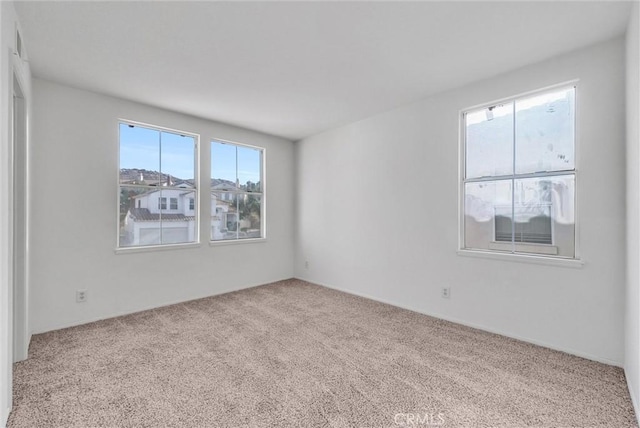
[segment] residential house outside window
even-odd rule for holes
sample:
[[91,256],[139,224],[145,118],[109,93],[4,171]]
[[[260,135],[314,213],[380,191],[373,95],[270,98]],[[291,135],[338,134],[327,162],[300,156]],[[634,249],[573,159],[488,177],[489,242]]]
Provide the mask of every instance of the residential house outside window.
[[570,86],[541,92],[463,112],[463,153],[461,249],[493,252],[531,254],[551,257],[576,258],[575,195],[576,180],[575,157],[575,86]]
[[[192,201],[197,198],[197,135],[185,133],[133,122],[121,121],[119,125],[119,179],[118,248],[171,245],[198,242],[198,214],[193,209]],[[167,210],[167,200],[169,200],[169,210]],[[190,211],[185,209],[191,205]]]
[[213,140],[211,144],[211,241],[238,240],[265,237],[264,222],[264,149],[257,147],[217,140]]

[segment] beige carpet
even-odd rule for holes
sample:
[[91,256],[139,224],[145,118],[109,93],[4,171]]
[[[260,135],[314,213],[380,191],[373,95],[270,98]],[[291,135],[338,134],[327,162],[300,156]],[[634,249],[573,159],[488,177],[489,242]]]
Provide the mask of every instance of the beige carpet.
[[489,427],[630,427],[636,425],[623,370],[440,320],[296,280],[291,280],[39,335],[33,337],[29,360],[15,365],[14,407],[8,427],[394,427],[402,426]]

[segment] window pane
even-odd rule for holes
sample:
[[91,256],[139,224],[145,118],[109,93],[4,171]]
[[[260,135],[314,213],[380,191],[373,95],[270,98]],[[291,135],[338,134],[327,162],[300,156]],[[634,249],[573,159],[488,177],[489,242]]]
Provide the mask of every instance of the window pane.
[[160,244],[160,224],[158,215],[154,218],[151,213],[158,213],[158,197],[152,198],[159,191],[154,187],[123,187],[120,189],[119,246],[122,247],[148,245],[156,245]]
[[[122,187],[121,191],[120,212],[120,247],[194,242],[196,238],[195,232],[196,224],[194,215],[183,211],[189,204],[188,198],[194,194],[185,193],[183,189],[164,189],[156,187],[141,188],[137,187]],[[169,210],[168,201],[175,200],[178,207],[178,212]]]
[[120,123],[120,183],[126,184],[143,185],[157,185],[159,180],[160,162],[160,135],[159,131],[141,127]]
[[171,244],[197,241],[197,221],[195,217],[195,174],[196,166],[195,137],[122,123],[119,125],[120,135],[120,176],[119,247]]
[[235,194],[226,192],[211,192],[211,239],[215,240],[238,239],[238,200]]
[[212,181],[211,185],[214,190],[232,190],[236,188],[237,179],[236,170],[236,146],[232,144],[228,144],[214,141],[211,144],[211,177]]
[[237,146],[238,172],[238,181],[240,188],[246,191],[257,192],[261,192],[261,157],[262,151],[260,150],[241,146]]
[[507,175],[513,173],[513,103],[483,109],[465,114],[466,142],[466,178]]
[[224,240],[254,238],[262,237],[262,195],[254,194],[263,192],[262,173],[263,149],[255,148],[217,141],[211,141],[211,184],[212,188],[211,199],[211,240]]
[[[512,205],[512,180],[502,180],[465,184],[465,213],[464,226],[465,234],[464,238],[465,248],[476,249],[512,251],[510,226],[512,217],[511,209]],[[497,241],[503,241],[502,245],[491,245]],[[499,240],[495,238],[498,233]]]
[[[575,177],[571,175],[515,180],[514,187],[514,202],[516,241],[524,244],[516,246],[516,251],[520,252],[575,257]],[[524,245],[525,244],[539,244],[537,245]]]
[[238,238],[261,238],[261,196],[257,195],[250,195],[244,194],[238,196],[239,226]]
[[183,136],[178,134],[166,132],[161,132],[161,170],[163,182],[169,185],[179,185],[185,182],[191,185],[194,185],[195,171],[194,165],[195,153],[195,138],[190,136]]
[[570,88],[531,97],[516,101],[516,174],[546,171],[569,170],[574,169],[575,156],[574,158],[575,88]]

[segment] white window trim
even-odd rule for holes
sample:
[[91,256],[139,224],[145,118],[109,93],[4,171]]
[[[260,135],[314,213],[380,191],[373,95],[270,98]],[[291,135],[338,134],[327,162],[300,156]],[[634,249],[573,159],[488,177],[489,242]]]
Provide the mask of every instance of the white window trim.
[[456,253],[460,256],[475,258],[491,259],[496,260],[503,261],[527,263],[552,266],[575,268],[582,268],[586,262],[580,259],[576,259],[557,257],[550,257],[542,255],[527,254],[521,253],[505,253],[494,251],[490,251],[463,249],[459,249]]
[[237,239],[223,240],[209,241],[209,246],[213,247],[229,245],[245,244],[249,244],[262,243],[267,242],[267,239],[263,237],[264,238],[247,238]]
[[[459,129],[458,141],[459,145],[458,150],[458,247],[457,254],[461,256],[548,265],[581,268],[584,264],[580,254],[580,238],[579,189],[578,181],[580,160],[580,117],[578,105],[580,83],[579,78],[557,84],[521,93],[511,96],[460,109],[458,113]],[[575,87],[574,138],[574,169],[572,173],[575,181],[574,198],[574,240],[575,250],[573,259],[557,256],[549,256],[542,254],[512,253],[489,250],[468,249],[464,247],[465,243],[464,198],[466,143],[465,138],[466,134],[464,114],[470,111],[484,108],[502,103],[511,102],[523,98],[542,93],[569,87]],[[563,175],[561,171],[554,175]]]
[[117,254],[138,253],[171,250],[179,249],[198,248],[202,246],[200,242],[190,242],[188,243],[181,243],[169,244],[157,245],[139,246],[123,247],[117,248],[113,251]]
[[[212,143],[217,142],[231,144],[237,146],[241,146],[262,151],[261,162],[261,175],[260,179],[261,185],[261,192],[226,191],[220,191],[221,193],[244,194],[253,194],[261,196],[261,216],[260,221],[261,233],[261,237],[257,238],[250,238],[219,240],[212,240],[210,226],[208,232],[210,246],[226,245],[233,244],[266,242],[267,238],[267,225],[266,218],[267,206],[266,202],[267,188],[266,177],[267,173],[266,168],[266,163],[267,149],[264,147],[218,138],[212,138],[209,142],[209,147],[208,155],[211,160]],[[210,162],[209,175],[211,175],[213,168]],[[209,194],[209,198],[214,189],[210,188]],[[208,181],[212,180],[210,176]]]
[[120,247],[120,226],[119,221],[116,221],[116,246],[114,250],[114,254],[121,254],[145,252],[160,251],[175,249],[196,248],[201,246],[200,233],[201,228],[200,225],[202,217],[200,199],[198,195],[201,190],[200,170],[201,160],[201,152],[200,135],[192,132],[183,131],[178,129],[159,126],[142,122],[122,118],[118,118],[115,125],[118,130],[118,137],[116,143],[116,153],[118,161],[118,167],[116,170],[116,187],[118,190],[116,193],[116,214],[115,218],[119,220],[120,210],[120,124],[124,124],[153,129],[162,132],[167,132],[179,134],[192,137],[195,145],[194,149],[195,153],[194,160],[195,207],[194,214],[197,220],[194,226],[195,241],[184,243],[176,243],[156,245]]

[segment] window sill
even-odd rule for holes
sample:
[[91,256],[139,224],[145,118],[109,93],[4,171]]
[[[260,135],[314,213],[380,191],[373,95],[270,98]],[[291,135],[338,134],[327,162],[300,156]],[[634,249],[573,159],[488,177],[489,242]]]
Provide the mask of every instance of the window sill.
[[245,244],[254,243],[262,243],[268,240],[265,238],[246,238],[244,239],[223,240],[209,241],[209,244],[211,247],[229,245]]
[[197,242],[192,242],[194,243],[175,244],[160,245],[146,246],[137,246],[116,248],[114,251],[117,254],[139,253],[146,252],[164,251],[169,250],[174,250],[188,248],[197,248],[201,246],[201,244]]
[[533,255],[525,254],[501,253],[487,251],[475,250],[461,249],[457,251],[458,256],[481,258],[515,262],[527,263],[554,266],[574,268],[582,268],[585,262],[579,259],[574,259]]
[[[549,256],[557,256],[558,252],[558,247],[552,245],[527,243],[515,243],[515,251],[519,253],[534,253],[542,257]],[[511,249],[513,244],[510,242],[503,242],[491,241],[489,244],[489,250],[496,250],[509,252]]]

